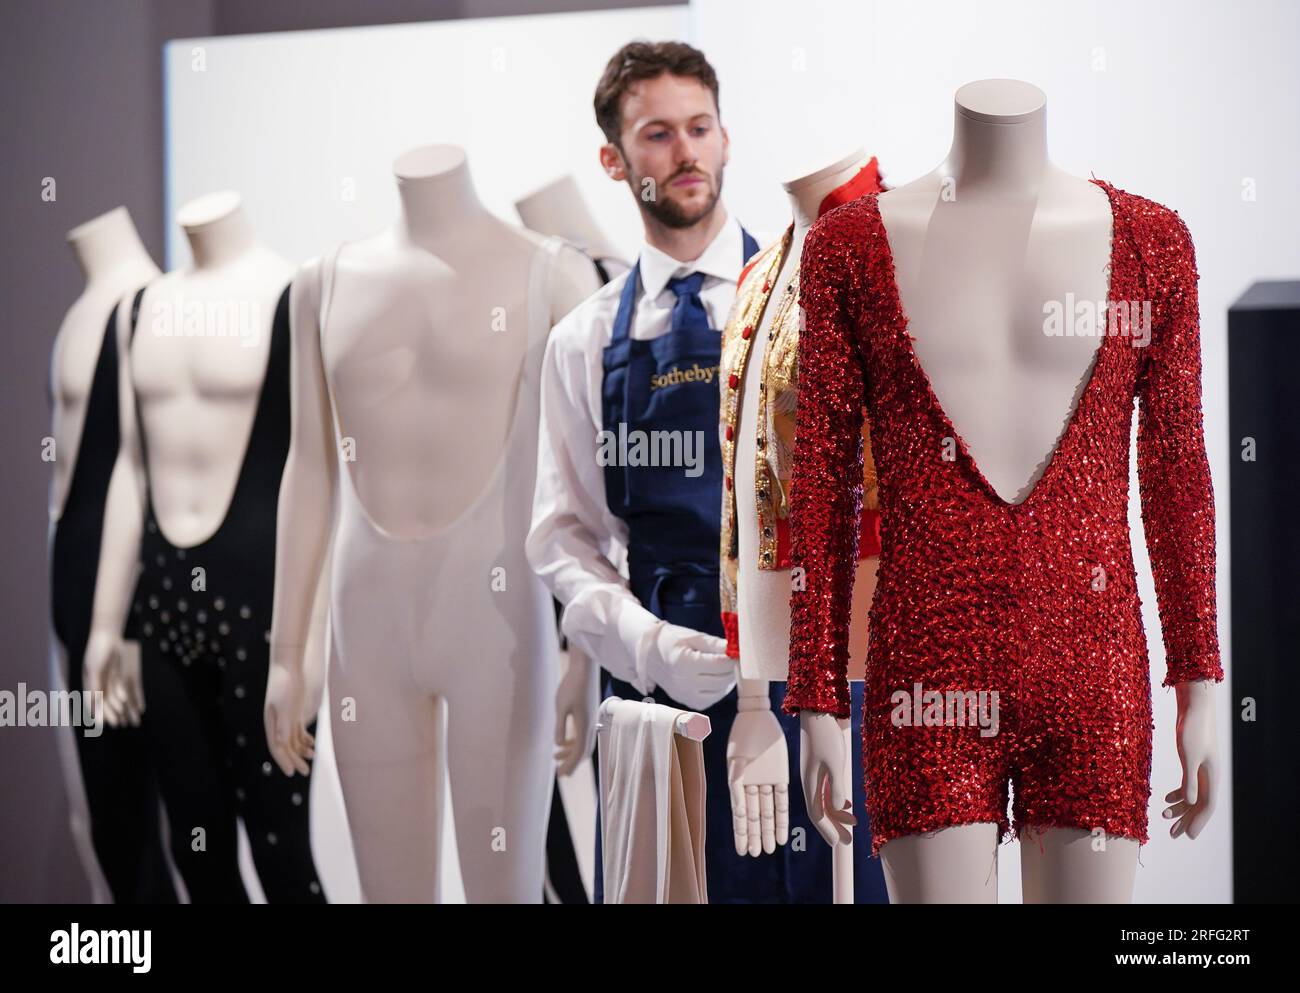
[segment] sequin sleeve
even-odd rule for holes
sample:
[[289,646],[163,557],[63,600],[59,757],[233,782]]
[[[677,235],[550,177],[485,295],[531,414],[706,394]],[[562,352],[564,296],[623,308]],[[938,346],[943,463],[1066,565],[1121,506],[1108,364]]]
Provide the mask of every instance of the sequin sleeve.
[[865,232],[856,222],[859,203],[850,203],[825,214],[807,234],[802,255],[800,298],[802,318],[798,350],[799,391],[791,490],[792,581],[789,668],[784,710],[792,715],[805,708],[846,718],[851,715],[847,675],[849,618],[856,564],[863,472],[862,438],[864,374],[857,342],[854,299],[863,270],[858,258]]
[[1166,208],[1155,214],[1148,261],[1158,276],[1153,286],[1148,350],[1138,384],[1139,414],[1137,449],[1142,518],[1150,557],[1166,651],[1165,686],[1202,679],[1222,680],[1216,622],[1214,496],[1203,436],[1197,271],[1194,247],[1186,225],[1176,213]]

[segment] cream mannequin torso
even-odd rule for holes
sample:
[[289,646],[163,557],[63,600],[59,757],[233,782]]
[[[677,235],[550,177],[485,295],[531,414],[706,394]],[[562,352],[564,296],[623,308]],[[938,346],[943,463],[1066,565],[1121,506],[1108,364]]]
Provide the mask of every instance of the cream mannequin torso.
[[[261,800],[240,810],[237,820],[249,830],[275,816],[275,830],[248,840],[256,866],[223,839],[214,845],[216,871],[181,866],[182,853],[190,857],[175,819],[193,794],[197,803],[214,803],[210,790],[189,793],[191,778],[218,774],[212,765],[221,761],[210,739],[181,741],[179,726],[200,726],[181,711],[187,701],[200,708],[217,699],[180,694],[147,700],[139,654],[124,650],[121,633],[139,578],[167,585],[155,571],[140,571],[146,501],[152,502],[158,540],[175,549],[177,559],[224,533],[219,543],[254,562],[262,547],[251,547],[231,530],[255,524],[250,515],[231,517],[268,372],[276,307],[292,276],[292,265],[259,243],[237,193],[221,191],[184,204],[177,215],[193,255],[192,264],[151,281],[142,297],[134,336],[130,335],[131,298],[118,308],[118,326],[131,388],[123,391],[120,414],[121,444],[109,488],[95,597],[94,620],[84,666],[87,687],[104,689],[109,722],[136,724],[147,707],[163,708],[148,747],[168,769],[159,775],[171,823],[172,855],[193,897],[199,885],[209,899],[219,891],[231,899],[245,881],[264,885],[268,900],[283,896],[283,877],[266,875],[274,851],[295,849],[296,869],[316,883],[307,829]],[[305,655],[303,717],[309,722],[320,709],[326,636],[318,586],[307,592],[315,608]],[[259,682],[267,678],[256,648],[242,653],[242,645],[234,652]],[[229,734],[238,748],[248,736],[204,724],[202,735]],[[272,484],[268,466],[252,466],[249,476]],[[177,666],[216,654],[199,647]],[[169,686],[165,663],[153,670],[158,685]],[[258,623],[269,624],[269,603],[258,607]],[[251,619],[253,607],[245,602],[235,618]],[[231,689],[241,699],[248,688],[241,682]],[[202,640],[201,620],[196,613],[195,640]],[[243,787],[231,784],[232,802]],[[217,657],[214,668],[221,669],[227,660]]]
[[[1046,159],[1045,115],[1040,97],[1020,95],[1022,85],[990,81],[963,87],[956,97],[989,110],[965,109],[975,124],[966,132],[973,141],[956,145],[948,159],[929,175],[880,195],[879,201],[915,351],[943,407],[970,448],[975,461],[1004,501],[1023,501],[1043,471],[1086,384],[1101,337],[1044,335],[1044,301],[1106,300],[1110,248],[1111,209],[1106,192],[1089,181],[1069,175]],[[954,198],[942,200],[946,188]]]
[[[86,659],[87,678],[118,685],[135,701],[125,718],[143,707],[137,671],[114,665],[135,582],[144,506],[145,464],[135,413],[148,437],[148,486],[163,536],[179,547],[192,547],[211,537],[224,521],[236,487],[264,377],[275,305],[293,273],[291,264],[259,244],[237,193],[220,191],[184,204],[176,217],[190,245],[194,263],[151,282],[142,300],[138,325],[123,365],[131,388],[124,392],[121,414],[122,444],[109,492],[95,601],[95,619]],[[319,702],[323,673],[324,634],[318,613],[312,632],[307,703],[313,714]],[[118,317],[121,341],[129,340],[129,306],[120,307]]]
[[[737,590],[741,677],[747,680],[785,681],[788,671],[790,570],[759,570],[757,507],[753,498],[757,452],[757,398],[769,332],[779,304],[801,259],[804,240],[826,195],[849,181],[869,160],[860,149],[838,162],[783,184],[791,205],[795,225],[790,249],[783,263],[750,348],[742,386],[734,473],[737,491],[745,497],[737,500],[739,563]],[[850,679],[861,679],[867,639],[867,616],[874,587],[877,559],[872,558],[860,561],[855,583],[850,635]]]
[[[110,315],[120,299],[158,275],[158,269],[142,244],[125,207],[120,206],[76,227],[66,236],[87,281],[82,293],[66,313],[56,337],[51,360],[52,435],[55,453],[48,500],[50,539],[63,513],[82,442],[91,387]],[[57,741],[67,789],[72,834],[96,904],[112,902],[112,896],[92,845],[90,813],[75,745],[68,734],[58,734]],[[51,684],[61,689],[70,683],[66,649],[56,636],[51,638]],[[118,362],[119,394],[130,386],[125,363]],[[85,555],[98,555],[98,549],[85,549]],[[117,341],[119,357],[124,351],[124,342]]]
[[[191,245],[195,261],[190,267],[167,274],[151,285],[142,301],[138,328],[131,347],[131,366],[140,418],[148,439],[147,451],[152,500],[162,532],[177,546],[192,546],[208,538],[220,525],[232,498],[265,373],[272,319],[277,301],[294,273],[291,264],[258,243],[236,194],[217,193],[182,206],[177,218]],[[179,321],[192,321],[200,312],[208,330],[227,320],[239,336],[208,334],[181,338],[153,333],[160,329],[180,334]]]
[[[508,430],[527,337],[509,330],[526,325],[528,274],[543,238],[495,218],[465,188],[469,171],[447,165],[449,153],[423,147],[401,157],[395,165],[404,206],[402,222],[376,236],[344,246],[338,254],[329,303],[330,333],[323,338],[322,357],[345,433],[356,441],[357,461],[353,478],[361,499],[381,529],[398,536],[420,536],[454,519],[481,489],[498,456]],[[590,281],[590,263],[568,252],[556,306],[579,302]],[[433,430],[394,432],[393,424],[419,425]]]
[[[931,174],[880,195],[879,204],[913,347],[939,401],[986,479],[1005,502],[1023,502],[1045,469],[1088,381],[1101,336],[1050,336],[1045,333],[1045,302],[1106,300],[1111,220],[1106,193],[1088,181],[1066,174],[1047,159],[1045,95],[1036,86],[1012,80],[987,80],[965,85],[957,92],[954,137],[948,157]],[[997,827],[992,824],[972,824],[897,838],[880,849],[891,902],[997,902]],[[1099,852],[1086,832],[1073,829],[1030,830],[1020,847],[1025,902],[1129,902],[1132,897],[1139,848],[1135,839],[1111,837]],[[1180,755],[1217,762],[1211,682],[1178,685]],[[805,710],[800,717],[805,768],[843,768],[842,740],[834,716]],[[851,792],[831,774],[828,786],[837,805]],[[1200,783],[1205,818],[1213,808],[1213,782]],[[838,814],[817,824],[824,837],[833,838]]]
[[[528,519],[480,520],[485,498],[510,519],[509,495],[495,482],[506,449],[532,437],[527,450],[535,454],[535,411],[517,409],[533,383],[545,331],[599,285],[591,262],[579,252],[500,221],[477,200],[463,149],[428,145],[402,154],[393,165],[402,202],[402,219],[391,229],[307,265],[295,286],[293,316],[295,427],[281,495],[271,673],[266,714],[272,752],[285,769],[310,752],[313,742],[293,715],[299,712],[301,645],[310,606],[301,593],[321,575],[331,536],[336,544],[331,597],[336,648],[330,676],[331,698],[355,697],[359,713],[383,711],[383,721],[337,727],[334,738],[361,884],[368,901],[438,901],[444,791],[449,776],[466,896],[473,902],[529,902],[541,899],[544,844],[553,768],[550,752],[559,652],[547,636],[554,623],[548,601],[521,557]],[[499,607],[473,653],[456,649],[488,619],[480,596],[494,563],[505,564]],[[393,609],[389,665],[362,649],[375,613]],[[424,622],[427,602],[465,605],[436,638]],[[506,853],[492,847],[484,816],[507,835]],[[533,285],[543,253],[555,251],[545,285]],[[531,495],[531,472],[505,484]],[[483,547],[474,552],[472,528],[483,526]],[[353,446],[340,465],[334,418],[344,447]],[[518,548],[495,546],[518,529]],[[370,608],[368,585],[382,601]]]
[[103,341],[106,323],[111,311],[123,295],[141,287],[160,273],[144,248],[125,207],[118,207],[71,230],[67,237],[87,280],[85,288],[66,314],[55,340],[51,370],[53,409],[53,435],[56,447],[49,506],[52,523],[58,520],[67,495],[84,426],[84,417],[94,370]]
[[[789,765],[784,736],[770,710],[767,682],[787,679],[790,614],[791,571],[759,569],[757,509],[752,495],[755,491],[758,393],[769,333],[781,301],[801,259],[804,240],[826,195],[848,182],[869,160],[859,149],[833,164],[782,184],[791,203],[794,228],[790,249],[781,267],[751,345],[742,382],[734,470],[737,492],[737,526],[739,557],[736,594],[739,623],[740,677],[737,690],[748,706],[738,714],[729,737],[729,779],[735,796],[737,787],[780,795],[788,789]],[[876,558],[859,562],[851,621],[850,652],[856,666],[849,677],[860,679],[866,647],[867,617],[875,584]],[[733,810],[738,847],[756,856],[788,841],[785,833],[761,803],[757,834],[750,831],[742,810]],[[834,902],[853,902],[851,845],[836,845],[834,872]],[[847,764],[852,730],[842,721],[843,755]]]
[[611,277],[630,267],[630,263],[625,260],[597,223],[572,176],[565,175],[518,200],[515,205],[521,219],[527,228],[535,232],[558,235],[581,249],[592,259],[614,261],[617,266]]

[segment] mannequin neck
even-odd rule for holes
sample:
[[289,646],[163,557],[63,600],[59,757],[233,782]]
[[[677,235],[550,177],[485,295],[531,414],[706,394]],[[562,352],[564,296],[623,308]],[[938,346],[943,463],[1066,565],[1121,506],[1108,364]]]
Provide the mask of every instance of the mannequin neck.
[[954,136],[947,159],[940,169],[956,180],[959,194],[973,191],[1006,195],[1035,194],[1051,165],[1047,152],[1045,94],[1032,84],[1009,80],[987,80],[963,86],[956,94]]
[[560,236],[576,245],[594,259],[621,259],[621,254],[607,238],[593,216],[572,175],[564,175],[516,202],[516,208],[526,227],[539,233]]
[[227,264],[243,256],[256,247],[257,241],[252,225],[241,204],[236,203],[226,212],[208,219],[191,223],[183,221],[181,225],[188,241],[196,270],[213,269]]
[[431,248],[468,224],[491,217],[477,195],[464,153],[457,149],[442,151],[440,146],[432,146],[427,150],[417,150],[399,158],[395,171],[401,204],[401,225],[403,233],[413,244]]
[[114,272],[128,268],[157,271],[155,265],[144,247],[125,207],[118,207],[73,229],[67,238],[88,285],[92,285]]
[[790,201],[794,222],[794,240],[796,244],[801,243],[808,230],[823,211],[823,204],[829,195],[850,187],[872,160],[863,151],[859,150],[820,170],[782,183]]

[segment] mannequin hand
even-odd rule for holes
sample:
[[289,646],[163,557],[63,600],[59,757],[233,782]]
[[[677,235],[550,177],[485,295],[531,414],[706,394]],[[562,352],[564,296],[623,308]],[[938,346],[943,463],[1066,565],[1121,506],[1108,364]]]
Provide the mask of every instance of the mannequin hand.
[[800,769],[805,800],[810,819],[825,841],[831,845],[850,843],[856,819],[852,812],[851,788],[848,782],[847,721],[825,713],[803,710],[800,715]]
[[[568,776],[573,772],[583,757],[591,754],[594,746],[596,730],[595,716],[599,705],[598,669],[582,651],[570,642],[567,652],[568,663],[557,690],[556,701],[555,759],[558,764],[557,775]],[[572,734],[568,733],[571,720]]]
[[307,731],[302,717],[306,693],[303,676],[296,667],[274,660],[269,667],[264,713],[264,723],[268,747],[275,762],[286,776],[292,776],[295,771],[307,776],[310,771],[308,760],[314,757],[314,737]]
[[736,684],[736,664],[727,656],[725,639],[662,621],[647,660],[646,674],[674,700],[693,710],[704,710],[722,700]]
[[1216,806],[1218,761],[1215,722],[1213,683],[1207,680],[1176,684],[1178,711],[1176,735],[1178,752],[1183,772],[1182,785],[1164,796],[1170,804],[1161,815],[1166,819],[1176,819],[1170,830],[1170,837],[1184,835],[1195,840],[1209,820]]
[[139,646],[133,642],[126,642],[112,634],[101,630],[93,631],[88,642],[83,662],[83,687],[89,692],[102,694],[104,719],[110,727],[137,726],[141,723],[144,707]]
[[789,756],[784,733],[770,706],[766,709],[743,711],[737,714],[727,744],[727,763],[736,850],[738,855],[758,856],[760,852],[773,853],[776,846],[787,844],[789,833]]

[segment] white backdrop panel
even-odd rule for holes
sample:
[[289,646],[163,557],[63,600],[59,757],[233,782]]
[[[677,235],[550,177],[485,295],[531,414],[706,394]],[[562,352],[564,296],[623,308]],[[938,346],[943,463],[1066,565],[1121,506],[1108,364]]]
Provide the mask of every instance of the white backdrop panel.
[[[340,240],[370,235],[396,218],[398,201],[390,164],[401,151],[432,142],[465,146],[479,195],[488,208],[515,222],[514,200],[560,175],[573,174],[608,233],[631,252],[639,240],[639,220],[624,185],[610,182],[600,169],[597,154],[602,138],[592,111],[593,90],[609,56],[632,37],[681,38],[685,29],[685,6],[446,22],[177,41],[166,46],[167,214],[193,196],[225,187],[240,190],[255,225],[268,245],[296,261],[307,260]],[[178,230],[169,230],[168,263],[183,264],[189,253]]]
[[[698,0],[689,7],[508,18],[173,42],[165,49],[168,211],[195,195],[221,188],[239,189],[265,242],[297,262],[392,222],[398,207],[389,166],[398,152],[430,141],[464,144],[481,197],[489,208],[514,220],[512,201],[556,176],[571,172],[609,236],[630,255],[639,240],[639,221],[625,189],[603,177],[595,155],[602,138],[592,119],[591,92],[609,54],[631,37],[684,38],[702,47],[720,76],[722,120],[732,141],[724,199],[752,231],[771,238],[789,219],[780,181],[820,167],[859,145],[879,156],[887,182],[897,186],[941,161],[952,137],[952,94],[965,81],[997,77],[1029,79],[1048,93],[1050,155],[1080,177],[1092,174],[1180,210],[1195,239],[1200,267],[1206,428],[1219,514],[1221,642],[1228,660],[1227,481],[1226,308],[1254,279],[1292,277],[1300,270],[1300,190],[1292,181],[1300,161],[1294,106],[1300,75],[1293,48],[1300,35],[1300,9],[1279,0],[1253,0],[1230,10],[1205,2],[1078,0],[1068,5],[1009,0],[970,5],[951,0],[904,4],[818,0]],[[1142,851],[1137,900],[1231,900],[1230,731],[1235,712],[1220,693],[1223,804],[1201,839],[1171,841],[1159,816],[1163,794],[1178,784],[1172,691],[1157,690],[1151,841]],[[1145,545],[1136,551],[1155,685],[1163,678],[1164,661]],[[1012,847],[1000,859],[1003,900],[1019,898],[1019,864]],[[182,238],[173,230],[167,259],[173,267],[189,257]],[[1131,515],[1135,534],[1141,535],[1135,485]]]
[[[987,78],[1019,78],[1038,84],[1048,95],[1049,153],[1057,164],[1079,176],[1093,175],[1177,209],[1188,224],[1197,248],[1202,319],[1205,425],[1218,511],[1220,639],[1229,666],[1228,459],[1239,447],[1227,434],[1226,309],[1257,278],[1295,278],[1300,271],[1300,187],[1293,181],[1300,164],[1300,136],[1295,107],[1300,88],[1300,8],[1290,3],[1256,0],[1229,9],[1206,2],[1075,0],[1067,4],[1001,0],[970,4],[949,0],[909,3],[754,0],[742,14],[727,0],[698,0],[692,5],[693,39],[706,52],[722,80],[723,121],[733,141],[727,201],[748,204],[744,220],[773,230],[789,215],[779,187],[781,180],[814,170],[859,145],[879,156],[887,184],[899,185],[935,167],[944,157],[951,141],[954,92],[962,83]],[[1219,770],[1223,800],[1208,830],[1194,842],[1170,839],[1160,814],[1164,794],[1179,784],[1173,690],[1161,690],[1165,659],[1144,541],[1134,541],[1149,646],[1156,722],[1149,845],[1142,849],[1136,889],[1137,901],[1231,900],[1231,728],[1237,712],[1222,686],[1218,722],[1224,761]],[[1000,851],[1000,890],[1003,901],[1019,899],[1019,854],[1013,845]],[[1134,477],[1130,517],[1135,537],[1142,534]],[[1253,184],[1255,200],[1242,197]]]
[[[610,182],[599,168],[597,152],[603,138],[594,121],[591,97],[608,57],[632,37],[682,38],[686,23],[684,6],[174,41],[165,47],[166,208],[169,215],[194,196],[220,189],[238,190],[263,242],[297,263],[321,253],[339,241],[370,234],[394,221],[399,205],[390,165],[399,152],[432,142],[465,146],[479,195],[489,209],[517,223],[514,200],[559,176],[572,173],[608,234],[630,254],[640,239],[639,219],[623,185]],[[313,789],[313,845],[323,883],[332,900],[351,903],[360,895],[333,756],[326,709],[320,725]],[[443,899],[464,900],[452,831],[445,833]],[[168,229],[168,268],[188,264],[190,252],[178,228]],[[568,810],[575,833],[593,824],[593,811]],[[259,896],[245,844],[241,860],[252,892]],[[590,878],[592,854],[579,853],[585,876]],[[583,766],[574,775],[591,782],[591,767]]]

